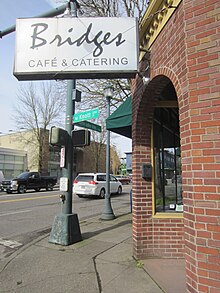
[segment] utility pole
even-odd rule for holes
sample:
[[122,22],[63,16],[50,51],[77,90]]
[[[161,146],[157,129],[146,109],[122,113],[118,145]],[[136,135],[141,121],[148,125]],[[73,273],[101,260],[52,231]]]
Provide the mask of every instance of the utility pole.
[[[60,214],[56,215],[54,221],[49,239],[49,242],[58,244],[63,245],[69,245],[82,240],[80,228],[77,214],[72,213],[72,196],[73,174],[73,145],[72,140],[73,120],[73,116],[75,112],[75,102],[76,96],[72,95],[76,93],[76,79],[72,80],[68,80],[67,83],[66,111],[65,129],[68,134],[67,137],[67,143],[65,147],[65,166],[62,170],[62,174],[63,178],[66,183],[66,188],[64,192],[60,195],[62,202],[62,211]],[[77,17],[77,10],[80,6],[76,0],[70,0],[69,5],[65,14],[65,17]]]

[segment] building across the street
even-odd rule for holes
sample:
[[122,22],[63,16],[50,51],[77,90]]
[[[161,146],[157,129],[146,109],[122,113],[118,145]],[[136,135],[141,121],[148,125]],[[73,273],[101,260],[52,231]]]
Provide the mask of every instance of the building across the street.
[[[49,143],[49,130],[45,130],[45,136],[41,148],[38,146],[35,131],[31,130],[19,131],[0,136],[0,169],[3,173],[6,179],[16,176],[22,172],[27,170],[32,171],[38,171],[46,175],[57,176],[57,178],[61,178],[60,155],[60,148],[51,146]],[[92,140],[90,145],[85,147],[76,147],[73,151],[74,156],[73,163],[73,178],[79,173],[88,172],[106,172],[106,145],[93,141]],[[110,169],[111,173],[115,174],[119,171],[120,161],[116,149],[111,146],[110,152],[111,160]],[[39,165],[40,151],[41,149],[41,162]]]
[[127,152],[125,153],[126,157],[126,172],[127,174],[131,174],[132,172],[132,152]]
[[5,179],[9,179],[19,174],[25,170],[27,169],[27,154],[25,151],[13,149],[5,148],[0,147],[0,171],[2,171],[4,175]]
[[[27,170],[32,171],[38,171],[45,175],[50,174],[51,176],[55,176],[59,177],[60,173],[59,160],[59,150],[52,148],[49,144],[49,130],[39,129],[39,136],[43,140],[40,146],[37,140],[37,131],[33,130],[20,131],[14,132],[0,136],[0,147],[10,149],[16,151],[21,151],[25,152],[26,156],[26,165],[22,172]],[[13,171],[14,176],[19,175],[18,169]]]

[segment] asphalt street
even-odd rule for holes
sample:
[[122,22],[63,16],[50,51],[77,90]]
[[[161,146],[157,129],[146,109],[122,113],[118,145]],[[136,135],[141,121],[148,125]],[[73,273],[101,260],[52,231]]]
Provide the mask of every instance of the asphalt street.
[[[16,250],[32,241],[36,238],[49,232],[51,229],[55,215],[61,211],[61,206],[62,204],[59,197],[59,189],[52,191],[30,192],[23,194],[7,194],[4,192],[0,192],[0,259],[12,253]],[[80,222],[92,217],[101,215],[104,205],[104,201],[100,199],[81,198],[73,197],[73,205],[72,209],[74,213],[77,213]],[[117,214],[117,210],[125,206],[129,212],[130,206],[130,196],[129,196],[131,185],[123,185],[123,194],[119,196],[115,195],[111,196],[112,207],[115,214]]]

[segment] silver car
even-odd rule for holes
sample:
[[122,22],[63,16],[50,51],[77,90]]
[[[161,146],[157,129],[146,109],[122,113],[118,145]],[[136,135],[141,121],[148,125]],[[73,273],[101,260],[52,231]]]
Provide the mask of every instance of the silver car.
[[[83,173],[78,175],[75,179],[73,183],[73,193],[77,195],[79,197],[89,197],[91,196],[103,198],[105,197],[106,189],[106,173]],[[110,174],[110,193],[113,194],[119,194],[119,196],[122,192],[122,185],[120,181],[114,176]]]

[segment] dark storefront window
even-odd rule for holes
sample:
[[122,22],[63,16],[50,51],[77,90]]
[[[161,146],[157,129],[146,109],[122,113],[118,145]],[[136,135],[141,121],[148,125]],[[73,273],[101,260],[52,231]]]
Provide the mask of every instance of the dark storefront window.
[[180,140],[179,129],[179,117],[177,108],[158,108],[155,110],[154,123],[154,178],[155,212],[182,212],[182,183],[181,160]]

